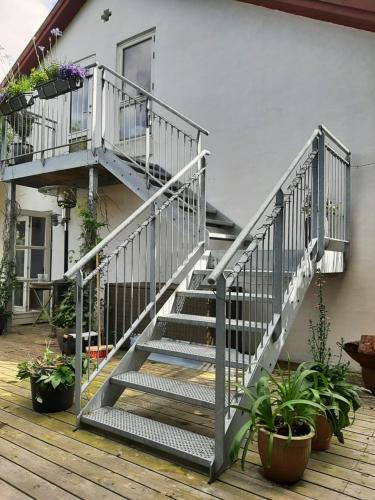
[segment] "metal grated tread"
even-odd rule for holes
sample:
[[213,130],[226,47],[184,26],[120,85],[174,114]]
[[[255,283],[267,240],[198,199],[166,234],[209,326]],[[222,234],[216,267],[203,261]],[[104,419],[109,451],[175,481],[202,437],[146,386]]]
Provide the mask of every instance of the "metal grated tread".
[[[194,344],[180,341],[161,340],[153,340],[143,343],[138,343],[136,346],[137,349],[145,351],[191,359],[209,363],[216,363],[216,348],[213,346],[198,344]],[[226,348],[226,364],[229,364],[229,357],[231,366],[242,366],[242,357],[244,357],[244,363],[249,364],[249,355],[238,353],[238,360],[235,352],[232,348],[229,353]]]
[[[166,322],[184,324],[207,327],[216,328],[216,317],[212,316],[200,316],[196,315],[182,314],[170,313],[170,314],[158,316],[158,322]],[[231,320],[227,319],[226,322],[226,326],[232,330],[242,329],[242,328],[260,331],[265,331],[267,328],[267,323],[243,321],[242,320],[232,319]]]
[[[211,290],[198,290],[189,289],[177,292],[177,296],[181,296],[191,298],[214,300],[216,299],[216,292]],[[263,301],[272,301],[272,295],[263,294],[253,294],[238,292],[238,301],[254,300],[258,300],[260,302],[263,298]],[[237,295],[235,291],[231,294],[227,293],[226,296],[227,299],[237,300]]]
[[214,439],[166,424],[118,409],[109,407],[103,407],[88,414],[84,414],[81,418],[82,422],[114,433],[129,439],[133,440],[160,450],[165,451],[194,462],[204,466],[210,466],[214,459],[215,446]]
[[131,371],[111,377],[111,382],[120,385],[137,390],[185,402],[202,406],[213,409],[215,405],[215,389],[208,386],[194,383],[186,382],[179,380],[157,376],[141,372]]

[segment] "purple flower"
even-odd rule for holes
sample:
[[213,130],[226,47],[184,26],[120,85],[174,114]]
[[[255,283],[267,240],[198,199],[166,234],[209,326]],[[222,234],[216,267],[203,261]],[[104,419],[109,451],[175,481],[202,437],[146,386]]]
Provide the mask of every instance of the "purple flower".
[[54,27],[56,28],[51,29],[50,34],[53,36],[58,37],[62,36],[62,32],[58,27]]
[[68,79],[72,78],[83,79],[87,76],[87,70],[76,64],[70,63],[72,64],[65,64],[60,66],[58,70],[57,77],[61,79]]

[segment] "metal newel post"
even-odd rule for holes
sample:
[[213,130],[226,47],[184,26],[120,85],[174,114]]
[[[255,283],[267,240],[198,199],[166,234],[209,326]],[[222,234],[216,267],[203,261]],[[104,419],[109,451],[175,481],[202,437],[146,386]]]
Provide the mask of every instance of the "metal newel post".
[[323,130],[318,141],[318,209],[317,226],[317,261],[319,261],[323,256],[325,248],[325,214],[326,210],[325,201],[325,135]]
[[146,124],[145,139],[146,143],[145,160],[146,182],[146,186],[148,190],[150,187],[150,144],[151,130],[150,132],[151,124],[150,104],[150,100],[151,99],[147,98],[146,103]]
[[199,214],[198,218],[199,222],[199,242],[205,241],[206,233],[206,168],[205,170],[207,160],[204,156],[201,162],[200,169],[203,169],[203,171],[200,175],[199,182],[199,193],[200,201],[198,206],[199,210]]
[[225,412],[226,408],[225,395],[225,375],[226,327],[226,279],[221,273],[216,283],[216,354],[215,377],[215,471],[219,471],[225,460],[225,451],[224,447],[225,439]]
[[[283,299],[283,256],[284,250],[283,246],[284,214],[284,195],[281,189],[277,193],[275,206],[278,211],[275,218],[274,227],[273,252],[273,272],[272,295],[272,309],[273,315],[277,314],[281,316]],[[282,322],[280,317],[273,334],[273,340],[277,340],[281,333]]]
[[82,272],[81,270],[76,273],[75,283],[76,299],[76,306],[75,310],[76,316],[76,333],[75,356],[75,413],[77,417],[77,426],[79,423],[78,419],[81,409],[81,396],[82,374],[82,330],[83,308],[83,294],[82,285],[83,279]]
[[311,204],[310,212],[311,222],[311,239],[317,238],[318,224],[318,199],[319,193],[318,180],[319,182],[318,173],[318,168],[319,146],[319,135],[313,141],[312,149],[316,154],[313,160],[312,165],[312,181]]
[[[157,257],[156,252],[156,217],[152,217],[150,224],[150,302],[153,306],[150,312],[150,318],[152,319],[156,314],[156,261]],[[154,202],[151,207],[151,216],[155,215],[156,206]]]
[[1,166],[4,161],[4,166],[7,158],[7,143],[6,138],[7,122],[4,116],[0,118],[1,132],[0,153],[0,164]]
[[98,67],[95,67],[93,73],[92,106],[92,136],[91,147],[93,154],[97,148],[101,147],[102,143],[102,104],[103,82],[103,67],[99,71]]
[[346,158],[348,163],[345,169],[345,234],[344,239],[348,242],[345,244],[344,257],[344,262],[346,267],[347,265],[350,254],[350,229],[351,207],[351,153],[349,152]]

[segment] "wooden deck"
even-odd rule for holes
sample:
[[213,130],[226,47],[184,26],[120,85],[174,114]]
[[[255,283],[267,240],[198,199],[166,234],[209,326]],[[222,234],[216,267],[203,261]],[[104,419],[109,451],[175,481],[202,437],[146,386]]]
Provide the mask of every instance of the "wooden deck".
[[[0,500],[30,498],[50,500],[79,498],[91,500],[96,498],[107,499],[121,498],[142,499],[174,498],[179,499],[207,499],[211,498],[232,499],[262,498],[275,499],[335,499],[354,498],[369,500],[375,497],[375,398],[364,396],[362,409],[358,413],[355,423],[346,433],[345,446],[334,442],[328,452],[313,453],[302,481],[288,488],[277,486],[265,480],[262,476],[257,453],[250,451],[247,458],[246,469],[243,473],[237,463],[210,486],[204,473],[123,441],[112,439],[84,430],[74,431],[74,417],[71,412],[43,415],[32,412],[28,381],[16,381],[15,376],[17,362],[31,354],[41,351],[46,340],[42,330],[19,326],[14,333],[0,337]],[[212,415],[204,410],[131,391],[127,399],[118,404],[145,416],[151,414],[165,422],[177,421],[184,428],[212,434]],[[171,366],[149,363],[147,369],[158,373],[173,372],[175,377],[188,376],[192,379],[210,381],[211,374]]]

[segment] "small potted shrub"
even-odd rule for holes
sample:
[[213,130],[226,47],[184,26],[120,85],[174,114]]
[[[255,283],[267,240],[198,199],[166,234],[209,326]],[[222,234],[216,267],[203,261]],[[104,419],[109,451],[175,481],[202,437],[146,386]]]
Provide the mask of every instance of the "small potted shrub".
[[349,415],[351,411],[355,412],[360,406],[359,389],[346,381],[349,370],[349,364],[342,362],[343,343],[338,343],[339,349],[338,359],[336,363],[332,363],[332,352],[327,344],[330,331],[330,324],[323,296],[324,279],[318,270],[315,286],[317,287],[319,318],[315,325],[310,319],[310,335],[308,341],[313,360],[309,367],[321,376],[310,379],[319,395],[320,401],[325,408],[324,412],[317,416],[316,423],[316,433],[312,443],[312,449],[322,451],[328,449],[333,433],[342,444],[344,439],[342,430],[351,424]]
[[30,106],[34,103],[32,87],[30,80],[27,76],[23,76],[16,78],[14,76],[2,91],[0,99],[0,110],[3,115],[8,115],[12,113],[17,112]]
[[242,411],[248,416],[245,423],[235,436],[230,451],[232,461],[238,457],[243,438],[246,438],[242,454],[241,464],[244,469],[246,455],[250,444],[257,432],[258,448],[265,476],[274,482],[289,484],[298,481],[301,477],[307,465],[311,449],[311,442],[314,436],[315,420],[316,416],[323,411],[322,405],[314,401],[314,393],[307,379],[314,374],[314,370],[308,370],[301,364],[296,371],[292,372],[289,364],[287,374],[281,374],[280,381],[271,375],[260,378],[253,390],[240,386],[245,400],[245,405],[232,405],[232,407]]
[[[75,377],[74,358],[54,354],[47,346],[42,355],[33,360],[21,362],[18,366],[17,378],[23,380],[29,378],[31,385],[31,392],[33,409],[38,412],[43,413],[47,412],[49,413],[63,411],[71,407],[74,401],[74,389]],[[84,357],[82,369],[84,374],[86,372],[88,360]]]
[[11,314],[8,308],[8,305],[12,298],[13,292],[19,284],[16,277],[14,270],[14,265],[4,257],[3,258],[0,263],[0,335],[3,334],[7,324],[7,321]]
[[[7,117],[7,120],[13,131],[13,135],[11,144],[12,150],[12,155],[14,158],[14,163],[19,164],[32,161],[33,159],[33,145],[27,142],[27,138],[31,135],[35,118],[33,114],[25,110],[22,110]],[[15,140],[17,136],[18,140]]]

